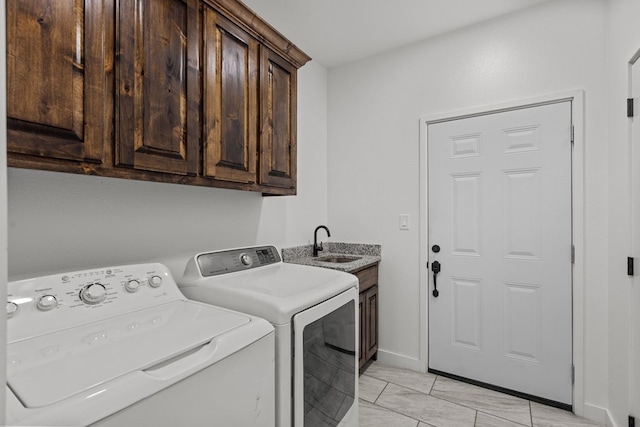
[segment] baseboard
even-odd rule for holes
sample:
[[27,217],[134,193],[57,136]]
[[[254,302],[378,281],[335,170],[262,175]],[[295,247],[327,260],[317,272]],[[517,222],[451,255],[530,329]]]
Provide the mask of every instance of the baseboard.
[[425,364],[418,359],[413,358],[403,355],[387,351],[380,349],[378,349],[377,361],[386,365],[392,366],[398,368],[402,368],[407,369],[418,372],[426,372],[426,368]]
[[598,422],[603,424],[609,427],[622,427],[615,423],[608,409],[597,406],[592,404],[584,403],[584,410],[583,414],[577,414],[590,420]]
[[606,420],[605,425],[608,427],[620,427],[613,419],[610,414],[609,411],[605,411],[606,413]]

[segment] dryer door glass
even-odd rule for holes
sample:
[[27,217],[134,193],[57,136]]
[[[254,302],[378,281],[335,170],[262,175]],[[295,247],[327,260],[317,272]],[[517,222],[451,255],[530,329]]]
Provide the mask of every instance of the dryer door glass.
[[306,325],[303,330],[304,402],[304,426],[338,426],[355,402],[356,384],[356,366],[357,362],[356,347],[356,307],[354,299],[320,318]]

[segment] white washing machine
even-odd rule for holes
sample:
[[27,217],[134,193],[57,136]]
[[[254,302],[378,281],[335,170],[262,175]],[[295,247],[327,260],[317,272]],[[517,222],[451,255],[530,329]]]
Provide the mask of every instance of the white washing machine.
[[358,280],[354,275],[330,269],[283,263],[276,248],[272,246],[261,246],[196,254],[188,261],[184,275],[178,282],[181,290],[188,298],[234,309],[267,319],[274,325],[276,334],[276,422],[279,427],[358,426]]
[[8,283],[7,322],[7,425],[26,426],[150,426],[275,426],[275,403],[274,328],[264,319],[185,299],[166,267],[161,264],[142,264],[88,270],[12,282]]

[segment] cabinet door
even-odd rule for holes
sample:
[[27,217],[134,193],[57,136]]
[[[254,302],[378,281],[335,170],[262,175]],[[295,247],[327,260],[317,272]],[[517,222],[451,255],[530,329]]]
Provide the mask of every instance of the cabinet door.
[[10,153],[28,154],[44,157],[99,162],[103,161],[105,145],[111,134],[113,96],[110,92],[109,74],[113,53],[112,16],[108,12],[111,1],[55,0],[6,0],[7,56],[7,101],[8,149]]
[[204,175],[219,180],[249,183],[256,183],[257,160],[258,70],[259,45],[256,40],[205,5],[204,14],[203,49],[203,134],[205,151],[204,156]]
[[365,303],[367,314],[366,323],[367,321],[366,332],[366,340],[365,357],[367,361],[376,354],[378,347],[378,287],[374,286],[365,293]]
[[198,81],[199,41],[199,20],[197,0],[119,0],[118,15],[118,108],[116,118],[117,133],[116,150],[116,165],[145,170],[185,175],[195,175],[198,170],[199,118],[199,85]]
[[359,368],[362,368],[367,359],[366,358],[366,336],[367,316],[365,300],[365,292],[359,294]]
[[260,153],[260,185],[295,189],[296,182],[296,140],[297,134],[296,125],[297,95],[296,91],[297,83],[297,71],[295,67],[265,47],[261,51],[260,84],[261,90]]

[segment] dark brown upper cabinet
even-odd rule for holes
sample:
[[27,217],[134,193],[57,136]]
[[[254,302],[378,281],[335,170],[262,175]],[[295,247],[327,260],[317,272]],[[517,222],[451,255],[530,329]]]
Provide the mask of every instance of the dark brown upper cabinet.
[[7,0],[7,52],[8,166],[133,179],[227,188],[281,195],[296,194],[296,130],[297,69],[311,59],[242,3],[234,0]]
[[105,156],[105,144],[109,141],[112,127],[112,105],[110,70],[113,64],[113,16],[108,12],[110,1],[56,0],[6,0],[7,60],[7,100],[8,152],[23,156],[26,167],[37,167],[40,158],[63,159],[101,163]]
[[182,175],[196,175],[198,170],[199,120],[199,80],[198,76],[199,56],[199,17],[197,0],[119,0],[117,13],[118,71],[116,78],[118,84],[116,126],[116,165],[151,171]]
[[254,38],[209,7],[204,7],[203,77],[203,112],[204,176],[218,180],[243,183],[256,183],[257,159],[258,68],[259,44]]

